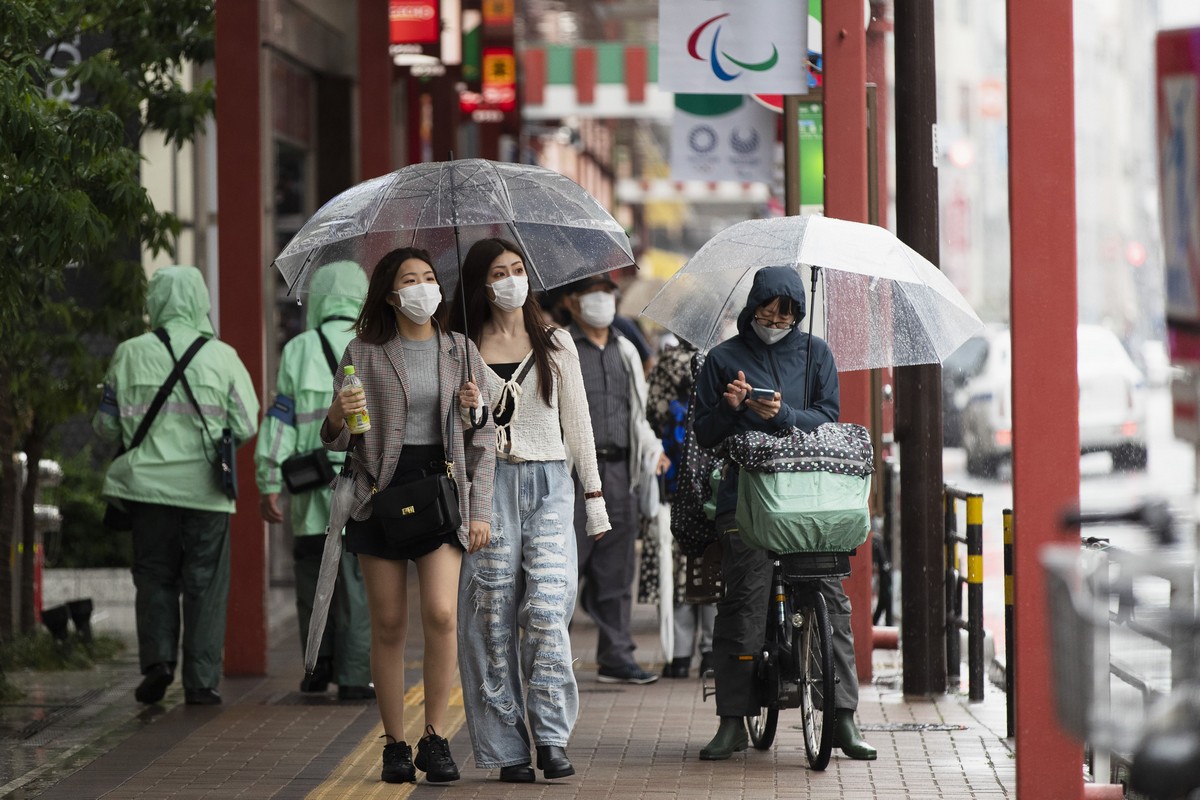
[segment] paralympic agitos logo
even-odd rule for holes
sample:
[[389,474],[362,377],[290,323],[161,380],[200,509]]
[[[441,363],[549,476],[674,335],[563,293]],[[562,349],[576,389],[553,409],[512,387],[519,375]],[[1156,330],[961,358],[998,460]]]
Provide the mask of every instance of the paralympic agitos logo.
[[[718,24],[713,30],[708,59],[711,68],[716,77],[727,82],[735,80],[746,70],[757,72],[764,72],[774,67],[780,58],[776,46],[772,43],[772,52],[769,58],[759,62],[751,62],[739,60],[720,49],[719,42],[722,26]],[[702,61],[706,59],[698,51],[699,42],[706,29],[731,14],[727,12],[708,19],[693,30],[688,39],[687,46],[688,54],[694,59]],[[722,64],[722,59],[742,69],[732,73]]]

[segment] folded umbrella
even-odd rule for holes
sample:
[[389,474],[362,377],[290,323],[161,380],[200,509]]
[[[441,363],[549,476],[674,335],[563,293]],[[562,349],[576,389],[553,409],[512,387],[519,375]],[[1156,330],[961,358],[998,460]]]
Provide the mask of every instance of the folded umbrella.
[[314,672],[340,568],[340,560],[342,552],[342,531],[350,517],[354,502],[354,481],[351,473],[344,469],[336,478],[331,502],[329,523],[325,532],[325,541],[307,637],[307,645],[304,658],[306,675],[310,675]]

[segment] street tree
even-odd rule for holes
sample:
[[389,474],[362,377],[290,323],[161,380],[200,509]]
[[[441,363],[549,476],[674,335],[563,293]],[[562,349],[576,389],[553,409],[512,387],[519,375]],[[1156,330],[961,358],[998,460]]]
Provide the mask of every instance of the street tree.
[[[176,147],[195,138],[211,116],[216,98],[212,81],[185,84],[186,69],[212,60],[214,53],[214,0],[7,0],[0,4],[0,286],[0,468],[0,552],[12,558],[19,541],[22,545],[20,609],[13,608],[13,570],[0,566],[0,644],[12,637],[14,618],[26,632],[34,627],[32,587],[38,463],[57,424],[95,407],[107,355],[105,346],[144,330],[145,277],[141,265],[142,251],[173,253],[181,223],[171,214],[158,211],[140,182],[139,141],[144,134],[156,133]],[[25,474],[13,456],[21,449],[27,454]],[[16,531],[13,503],[20,503],[22,527]]]

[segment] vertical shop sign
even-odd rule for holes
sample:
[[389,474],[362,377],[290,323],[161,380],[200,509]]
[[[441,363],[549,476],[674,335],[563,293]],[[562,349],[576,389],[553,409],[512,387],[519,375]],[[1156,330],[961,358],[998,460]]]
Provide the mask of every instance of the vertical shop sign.
[[391,44],[430,44],[439,42],[440,26],[437,0],[390,0],[389,7],[390,40]]
[[514,49],[510,47],[485,47],[483,51],[482,64],[483,64],[482,89],[483,102],[492,107],[505,112],[516,110],[516,63]]

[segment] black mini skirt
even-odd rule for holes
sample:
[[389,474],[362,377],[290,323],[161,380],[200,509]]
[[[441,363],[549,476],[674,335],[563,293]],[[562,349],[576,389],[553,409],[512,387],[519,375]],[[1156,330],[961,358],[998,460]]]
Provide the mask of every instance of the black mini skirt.
[[[449,533],[440,537],[397,545],[385,534],[385,524],[400,524],[393,521],[385,521],[373,516],[361,521],[352,519],[347,523],[345,537],[346,550],[357,555],[367,555],[390,560],[415,560],[432,552],[446,544],[463,549],[456,532]],[[444,463],[444,451],[441,445],[410,445],[403,448],[394,474],[388,488],[422,478],[431,465]]]

